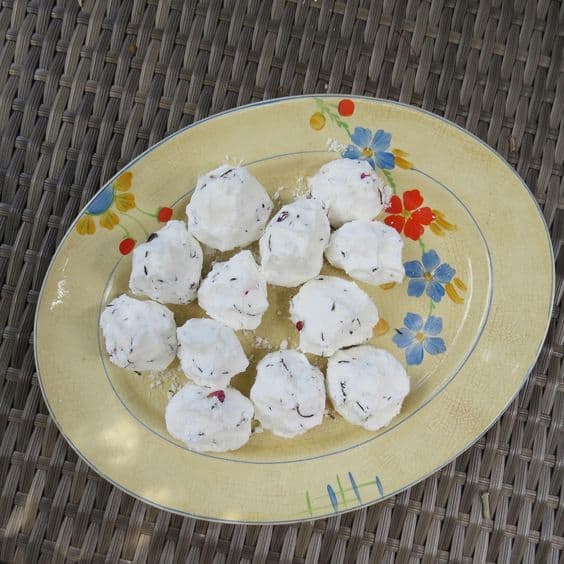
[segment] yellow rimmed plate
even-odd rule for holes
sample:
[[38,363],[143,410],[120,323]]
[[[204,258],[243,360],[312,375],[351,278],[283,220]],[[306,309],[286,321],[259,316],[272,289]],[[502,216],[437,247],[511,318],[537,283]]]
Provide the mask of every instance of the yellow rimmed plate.
[[[232,110],[189,126],[146,151],[115,176],[87,205],[59,246],[46,277],[37,309],[34,337],[40,384],[51,414],[70,444],[97,472],[132,495],[161,508],[201,518],[228,522],[276,523],[323,517],[367,505],[395,494],[437,470],[476,440],[499,416],[518,391],[536,359],[548,328],[554,289],[554,269],[550,239],[540,211],[523,182],[499,155],[464,130],[424,111],[392,102],[325,95],[300,97],[264,102]],[[338,157],[367,159],[395,190],[391,205],[379,219],[399,230],[405,241],[406,281],[400,285],[376,288],[361,284],[378,306],[382,318],[370,343],[393,352],[407,366],[412,388],[400,414],[386,429],[369,433],[329,414],[323,425],[294,440],[282,440],[266,432],[254,435],[246,446],[234,453],[211,454],[193,453],[167,434],[163,419],[167,398],[184,380],[175,365],[163,375],[139,375],[118,369],[108,362],[98,328],[100,309],[111,299],[126,290],[132,249],[171,217],[185,218],[184,209],[198,175],[226,161],[246,164],[280,205],[305,192],[305,179],[326,162]],[[297,331],[288,318],[288,300],[296,291],[270,287],[270,307],[256,333],[240,332],[239,336],[253,361],[248,371],[233,382],[246,393],[253,381],[255,362],[286,339],[291,348],[297,344]],[[204,313],[194,304],[173,308],[177,323]],[[206,267],[229,254],[207,253]],[[324,272],[347,277],[326,264]],[[322,367],[324,359],[311,358]]]

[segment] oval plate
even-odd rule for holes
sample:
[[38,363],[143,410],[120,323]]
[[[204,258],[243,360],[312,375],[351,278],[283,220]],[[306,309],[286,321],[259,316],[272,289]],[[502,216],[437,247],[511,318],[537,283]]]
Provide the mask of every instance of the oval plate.
[[[196,517],[229,522],[276,523],[318,518],[368,505],[395,494],[434,472],[470,445],[494,422],[518,391],[536,359],[545,336],[550,317],[554,286],[553,256],[548,232],[536,203],[519,177],[500,156],[466,131],[424,111],[395,103],[357,97],[345,102],[335,95],[274,100],[232,110],[185,128],[142,154],[110,181],[80,215],[57,250],[45,280],[36,314],[35,349],[41,387],[52,416],[71,445],[97,472],[132,495],[161,508]],[[175,365],[164,375],[141,376],[121,370],[108,363],[98,329],[99,312],[108,300],[126,290],[132,248],[171,216],[185,218],[184,209],[198,176],[226,161],[245,164],[282,204],[305,190],[305,178],[337,156],[367,158],[396,193],[389,210],[379,218],[400,231],[405,240],[406,281],[391,288],[362,286],[372,296],[383,318],[370,342],[392,352],[406,364],[413,388],[398,417],[379,432],[366,432],[329,413],[323,425],[296,439],[284,440],[267,433],[255,434],[246,446],[236,452],[213,455],[193,453],[168,435],[162,421],[167,398],[183,381]],[[251,387],[255,362],[284,339],[295,347],[298,335],[288,318],[288,300],[295,290],[269,288],[270,307],[256,334],[240,332],[242,342],[253,361],[247,373],[237,377],[234,384],[245,392]],[[195,304],[174,308],[177,323],[204,313]],[[207,264],[228,255],[208,253]],[[346,276],[325,265],[324,272]]]

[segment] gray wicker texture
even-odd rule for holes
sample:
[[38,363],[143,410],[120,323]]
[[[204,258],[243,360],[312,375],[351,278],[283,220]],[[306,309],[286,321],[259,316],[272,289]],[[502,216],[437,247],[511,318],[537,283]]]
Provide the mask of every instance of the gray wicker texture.
[[[151,1],[39,0],[3,0],[0,9],[0,326],[0,562],[254,562],[398,562],[533,562],[558,564],[564,550],[563,457],[564,385],[561,372],[564,349],[564,314],[562,308],[564,260],[560,251],[564,236],[564,4],[557,0],[352,0],[348,2],[296,0]],[[154,509],[111,486],[81,461],[61,436],[43,404],[35,370],[32,343],[33,319],[40,286],[54,249],[81,208],[111,175],[150,145],[187,124],[230,107],[273,97],[318,92],[353,93],[398,100],[428,109],[472,131],[497,150],[518,170],[539,202],[551,232],[557,263],[557,286],[551,326],[539,360],[521,393],[496,425],[469,450],[427,480],[380,504],[330,519],[287,526],[232,526],[197,521]],[[496,210],[500,222],[507,211]]]

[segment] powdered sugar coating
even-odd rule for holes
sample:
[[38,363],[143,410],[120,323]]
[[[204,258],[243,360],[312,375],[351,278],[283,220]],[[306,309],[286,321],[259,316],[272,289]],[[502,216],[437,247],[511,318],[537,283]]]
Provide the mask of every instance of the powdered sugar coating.
[[156,371],[165,370],[176,356],[177,347],[176,326],[172,312],[162,305],[149,300],[144,301],[132,298],[124,294],[115,299],[107,305],[100,317],[100,324],[105,340],[105,345],[111,362],[120,367],[135,371]]
[[274,434],[289,438],[299,435],[320,424],[324,415],[326,397],[323,376],[320,370],[310,364],[305,355],[294,350],[281,350],[267,355],[258,363],[256,380],[251,390],[251,398],[255,406],[256,417],[265,429],[271,430]]
[[376,430],[387,425],[400,411],[402,403],[410,388],[409,379],[404,368],[398,360],[387,351],[370,346],[364,345],[339,351],[329,358],[327,372],[327,386],[328,394],[336,411],[352,424],[361,426],[368,430]]
[[344,158],[332,161],[322,166],[318,172],[312,177],[308,178],[308,184],[312,197],[322,201],[327,206],[329,220],[332,226],[336,228],[349,221],[360,219],[367,220],[373,219],[388,205],[391,195],[391,190],[377,174],[367,161]]
[[169,221],[162,229],[150,235],[147,242],[136,247],[133,252],[132,267],[129,284],[131,291],[137,295],[144,295],[161,303],[184,304],[191,302],[196,296],[201,274],[203,259],[202,250],[197,240],[189,234],[185,223],[181,221]]
[[356,220],[345,224],[332,234],[329,245],[325,251],[326,258],[333,266],[344,269],[351,277],[373,285],[378,285],[392,282],[401,283],[405,273],[402,258],[403,240],[395,229],[377,221]]
[[211,271],[203,281],[198,292],[199,305],[213,318],[236,330],[243,329],[255,329],[261,324],[262,316],[268,307],[266,279],[258,267],[250,251],[244,250],[235,255],[225,262],[216,263]]
[[225,164],[199,178],[195,189],[187,208],[189,230],[199,241],[215,249],[225,251],[248,245],[260,237],[271,213],[273,204],[264,188],[246,168],[232,166]]
[[275,285],[290,287],[297,286],[318,275],[323,265],[323,252],[329,241],[330,228],[325,209],[320,201],[312,199],[300,198],[290,204],[283,206],[270,222],[260,240],[261,268],[268,282]]
[[192,450],[200,452],[222,452],[235,450],[241,447],[248,441],[251,434],[251,422],[254,412],[252,403],[237,390],[229,387],[222,390],[212,391],[208,388],[189,383],[174,395],[167,405],[165,419],[168,432],[175,438],[181,441]]
[[228,385],[232,377],[244,371],[248,366],[249,362],[235,333],[230,327],[212,319],[193,318],[188,320],[184,325],[177,330],[178,346],[178,354],[183,372],[192,380],[199,385],[217,388],[223,388]]
[[320,276],[304,284],[291,302],[290,312],[292,320],[300,332],[300,341],[299,348],[304,352],[325,356],[330,356],[340,348],[364,343],[371,337],[373,328],[379,318],[377,309],[370,297],[353,282],[330,276]]

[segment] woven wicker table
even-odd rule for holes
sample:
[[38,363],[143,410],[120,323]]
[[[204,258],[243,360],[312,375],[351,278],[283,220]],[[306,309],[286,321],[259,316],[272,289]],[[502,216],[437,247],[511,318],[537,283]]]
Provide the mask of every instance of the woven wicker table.
[[[564,350],[564,316],[560,311],[564,262],[559,253],[564,236],[564,4],[556,0],[474,1],[435,0],[273,1],[106,1],[3,1],[0,10],[0,187],[1,340],[0,355],[0,561],[5,562],[364,562],[560,562],[564,550],[563,453],[564,386],[560,367]],[[398,100],[426,108],[474,132],[501,153],[523,177],[538,200],[551,231],[557,263],[557,289],[552,323],[541,356],[522,392],[495,426],[464,454],[431,477],[394,498],[371,507],[326,520],[287,526],[235,526],[201,522],[157,510],[124,494],[90,470],[68,446],[49,417],[38,386],[31,343],[35,305],[44,274],[56,246],[82,206],[115,171],[152,144],[185,125],[219,111],[256,100],[312,92],[353,93]]]

